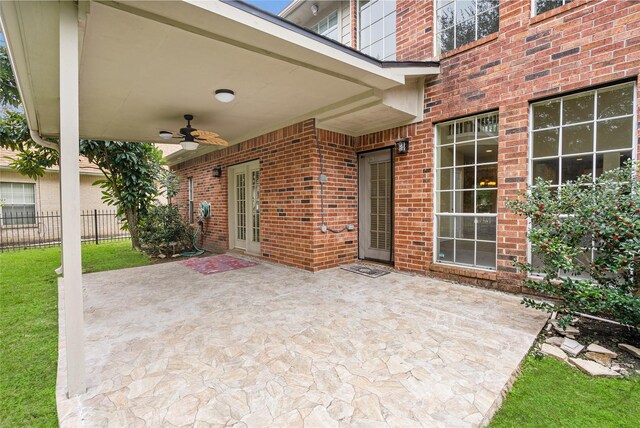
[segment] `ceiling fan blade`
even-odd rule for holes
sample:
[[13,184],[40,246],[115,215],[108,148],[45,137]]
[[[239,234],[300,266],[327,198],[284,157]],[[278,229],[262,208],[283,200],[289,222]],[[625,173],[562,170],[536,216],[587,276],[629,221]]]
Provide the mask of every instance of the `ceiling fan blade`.
[[204,144],[224,146],[228,146],[228,142],[223,139],[215,132],[199,130],[191,131],[191,135],[195,137],[196,141]]

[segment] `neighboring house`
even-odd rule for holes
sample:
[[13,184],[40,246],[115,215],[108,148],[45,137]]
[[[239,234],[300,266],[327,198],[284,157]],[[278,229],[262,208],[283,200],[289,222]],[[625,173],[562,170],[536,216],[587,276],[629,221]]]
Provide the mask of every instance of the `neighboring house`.
[[[247,140],[235,147],[191,158],[184,151],[169,157],[173,170],[184,179],[180,200],[186,208],[205,200],[213,203],[213,217],[205,221],[205,245],[214,250],[238,249],[282,263],[314,271],[361,259],[382,261],[402,270],[422,272],[504,289],[519,290],[513,259],[528,259],[527,222],[509,213],[504,204],[538,176],[550,180],[555,187],[584,173],[599,174],[638,156],[638,75],[640,71],[640,2],[536,0],[499,1],[315,1],[295,0],[281,13],[281,17],[310,30],[382,60],[413,61],[439,60],[440,75],[424,78],[423,119],[369,133],[318,117]],[[398,139],[408,138],[408,154],[399,154],[394,148]],[[384,118],[371,111],[369,129]],[[222,178],[213,178],[213,168],[222,168]],[[318,181],[322,173],[328,182]]]

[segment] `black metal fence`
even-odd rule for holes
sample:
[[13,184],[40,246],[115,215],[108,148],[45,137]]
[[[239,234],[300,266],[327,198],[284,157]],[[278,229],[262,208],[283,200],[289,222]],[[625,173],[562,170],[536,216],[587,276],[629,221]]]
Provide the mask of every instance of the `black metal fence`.
[[[8,210],[3,210],[0,220],[0,252],[32,248],[58,246],[61,242],[61,215],[57,212],[12,212]],[[82,243],[97,243],[105,241],[125,240],[130,238],[129,232],[122,229],[123,222],[116,214],[115,210],[88,210],[81,213],[80,223]]]

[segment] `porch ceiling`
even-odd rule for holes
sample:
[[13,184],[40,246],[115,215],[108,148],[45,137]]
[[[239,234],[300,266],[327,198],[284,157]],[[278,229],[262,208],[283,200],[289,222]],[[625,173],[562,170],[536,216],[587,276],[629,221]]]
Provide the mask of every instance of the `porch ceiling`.
[[[390,66],[313,35],[241,3],[190,1],[162,2],[88,1],[80,3],[80,134],[82,138],[154,142],[165,142],[157,137],[160,130],[176,131],[185,124],[182,116],[187,113],[195,115],[193,124],[196,128],[213,130],[233,144],[292,123],[321,114],[337,122],[339,113],[372,107],[359,101],[373,94],[380,102],[375,108],[395,110],[395,106],[384,102],[384,92],[405,85],[405,79],[436,74],[437,63],[401,64]],[[0,2],[0,13],[4,33],[20,86],[30,127],[44,136],[59,136],[59,71],[58,2]],[[236,91],[236,100],[228,104],[218,103],[211,92],[220,87]],[[340,121],[340,130],[355,135],[369,130],[361,121],[351,129],[346,121]],[[412,118],[404,112],[394,116],[404,123]],[[212,150],[202,146],[195,154]]]

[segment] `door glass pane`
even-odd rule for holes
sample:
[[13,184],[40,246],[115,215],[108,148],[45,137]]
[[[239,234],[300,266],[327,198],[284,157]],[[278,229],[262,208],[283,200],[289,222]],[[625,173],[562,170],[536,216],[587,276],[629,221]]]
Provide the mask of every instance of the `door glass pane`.
[[391,242],[390,236],[391,216],[390,196],[391,190],[391,165],[389,161],[385,162],[373,163],[369,165],[371,178],[370,185],[370,246],[372,249],[385,250],[389,250]]
[[593,152],[593,124],[587,124],[564,127],[562,131],[563,133],[563,137],[562,150],[563,154],[569,154],[589,152]]
[[260,242],[260,171],[252,171],[252,217],[253,227],[252,240],[255,242]]
[[246,240],[246,184],[245,173],[241,174],[236,174],[236,239],[241,240]]

